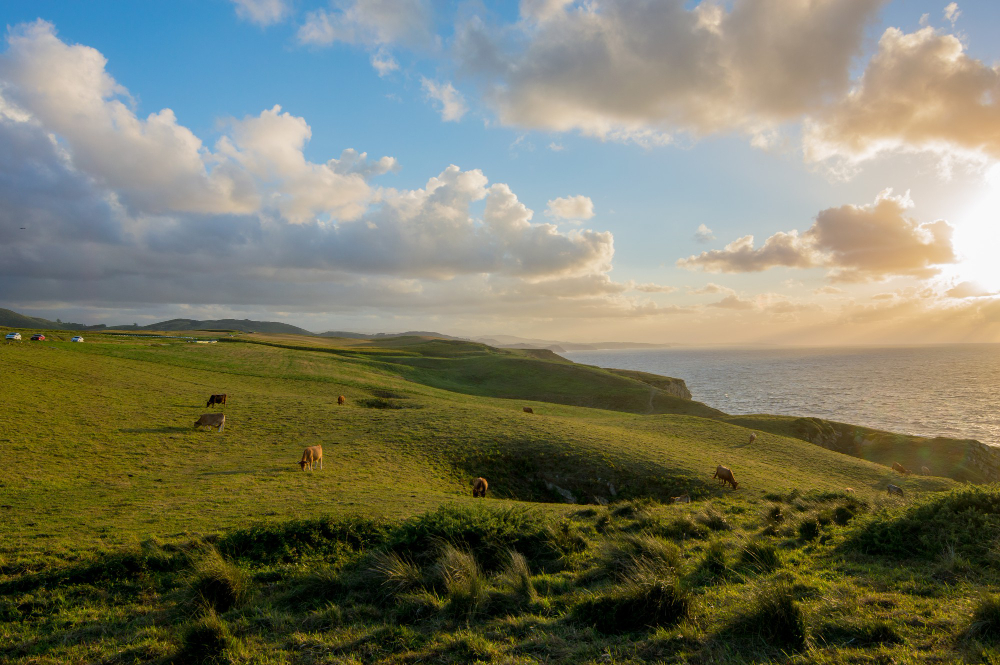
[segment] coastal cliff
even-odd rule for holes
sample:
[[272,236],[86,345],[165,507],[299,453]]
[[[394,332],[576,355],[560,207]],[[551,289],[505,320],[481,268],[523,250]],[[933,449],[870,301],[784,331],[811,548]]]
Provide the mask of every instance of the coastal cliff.
[[692,395],[683,379],[663,376],[635,370],[611,369],[606,370],[617,375],[637,380],[652,386],[672,396],[688,400],[692,400]]

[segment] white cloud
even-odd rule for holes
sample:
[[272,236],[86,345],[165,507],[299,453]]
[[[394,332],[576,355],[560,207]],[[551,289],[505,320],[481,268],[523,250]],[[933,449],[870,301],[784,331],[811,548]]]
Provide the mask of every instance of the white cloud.
[[390,73],[399,69],[399,64],[391,54],[380,48],[371,55],[370,61],[373,67],[378,73],[380,77],[386,76]]
[[703,243],[710,242],[715,239],[714,232],[703,223],[698,226],[694,236],[696,241]]
[[954,262],[956,258],[951,241],[952,227],[945,221],[919,224],[904,213],[914,205],[908,195],[896,196],[888,189],[880,193],[873,204],[859,206],[846,205],[821,211],[812,226],[801,236],[797,231],[779,232],[769,237],[761,248],[754,248],[754,236],[746,236],[731,243],[722,250],[712,250],[677,261],[678,266],[691,269],[703,269],[709,272],[756,272],[779,266],[798,268],[825,267],[830,269],[829,276],[834,281],[873,281],[901,275],[928,277],[940,272],[936,266]]
[[428,48],[435,42],[431,32],[431,10],[423,0],[350,0],[341,4],[339,11],[320,9],[308,13],[305,21],[299,28],[297,36],[299,43],[316,46],[328,46],[338,41],[350,44],[359,44],[372,47],[396,44],[416,48]]
[[564,146],[558,143],[554,142],[549,142],[548,149],[554,152],[560,152],[565,150]]
[[290,13],[290,6],[286,0],[231,0],[235,6],[237,15],[246,20],[265,26],[280,22]]
[[556,198],[548,201],[547,206],[546,215],[556,219],[577,220],[587,220],[593,218],[595,214],[592,200],[588,196],[577,195],[576,196]]
[[557,0],[534,0],[521,3],[521,24],[496,27],[477,17],[458,27],[454,46],[462,69],[489,81],[486,96],[504,124],[558,131],[576,130],[601,138],[666,144],[676,132],[702,135],[735,130],[763,138],[777,124],[800,117],[849,89],[851,62],[861,52],[865,30],[886,0],[789,0],[785,2],[736,1],[728,11],[716,3],[701,3],[688,10],[685,0],[623,0],[613,3],[570,3]]
[[946,19],[954,26],[958,19],[962,13],[958,6],[957,2],[951,2],[944,8],[943,13]]
[[1000,71],[967,55],[959,38],[927,27],[909,34],[895,28],[886,29],[880,40],[877,52],[869,62],[862,77],[848,95],[811,116],[806,124],[804,141],[807,160],[818,161],[839,158],[857,162],[888,151],[926,151],[988,156],[1000,160]]
[[453,86],[450,82],[441,83],[422,77],[422,87],[429,98],[437,102],[440,106],[439,110],[444,121],[459,121],[464,116],[468,109],[463,96]]

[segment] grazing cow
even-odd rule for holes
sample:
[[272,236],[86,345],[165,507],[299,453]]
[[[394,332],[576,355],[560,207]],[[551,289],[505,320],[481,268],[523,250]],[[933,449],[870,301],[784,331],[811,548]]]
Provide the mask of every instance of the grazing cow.
[[921,468],[921,472],[923,476],[928,476],[932,475],[931,470],[926,466],[922,466]]
[[850,493],[856,493],[855,489],[851,487],[846,487],[845,490],[845,492]]
[[220,404],[223,406],[225,406],[227,398],[227,394],[212,394],[208,400],[206,407],[207,408],[215,404]]
[[303,472],[308,464],[310,471],[315,469],[316,462],[318,462],[321,471],[323,467],[323,458],[322,447],[318,445],[305,448],[299,464]]
[[689,494],[685,494],[677,497],[672,497],[672,503],[676,504],[685,503],[691,503],[691,498]]
[[226,419],[225,414],[217,413],[212,413],[210,414],[204,414],[194,423],[194,427],[204,426],[217,427],[219,432],[223,431]]
[[902,475],[909,475],[911,472],[907,469],[897,462],[892,463],[892,470],[896,471]]
[[905,495],[904,494],[902,488],[893,484],[889,484],[887,487],[888,494],[895,494],[901,497]]
[[723,485],[727,483],[731,484],[731,485],[734,490],[738,488],[738,484],[732,472],[729,468],[719,465],[713,478],[718,478]]
[[488,488],[488,484],[485,478],[479,477],[473,482],[473,490],[472,495],[474,498],[479,497],[485,497]]
[[533,409],[530,407],[523,407],[523,412],[526,413],[533,414]]
[[757,437],[757,436],[756,432],[751,432],[749,436],[749,444],[753,444]]
[[337,401],[338,405],[343,405],[347,402],[345,396],[341,395],[339,395]]

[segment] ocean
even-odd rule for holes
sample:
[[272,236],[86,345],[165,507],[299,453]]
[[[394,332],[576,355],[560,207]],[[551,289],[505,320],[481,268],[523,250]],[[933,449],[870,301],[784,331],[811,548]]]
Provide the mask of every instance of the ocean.
[[559,354],[575,362],[611,368],[638,370],[684,379],[694,399],[734,415],[760,413],[816,417],[907,434],[973,439],[1000,446],[1000,343],[907,347],[793,348],[677,348],[649,350],[578,351]]

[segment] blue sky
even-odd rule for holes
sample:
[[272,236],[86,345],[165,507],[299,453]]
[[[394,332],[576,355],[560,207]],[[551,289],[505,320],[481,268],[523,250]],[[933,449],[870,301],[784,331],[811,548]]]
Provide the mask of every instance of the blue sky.
[[[0,168],[0,305],[39,315],[96,322],[153,321],[174,316],[280,319],[309,328],[386,331],[425,327],[460,334],[507,334],[587,341],[602,339],[696,343],[776,343],[1000,341],[1000,274],[981,248],[1000,242],[995,211],[1000,120],[996,33],[1000,12],[996,4],[863,0],[752,3],[526,0],[520,4],[409,0],[222,0],[201,2],[87,3],[5,3],[0,10],[8,35],[0,63],[0,128],[24,155]],[[151,140],[150,115],[173,112],[168,134]],[[367,166],[350,167],[341,156],[346,148],[368,154]],[[452,89],[451,114],[441,95]],[[99,80],[118,87],[95,92]]]

